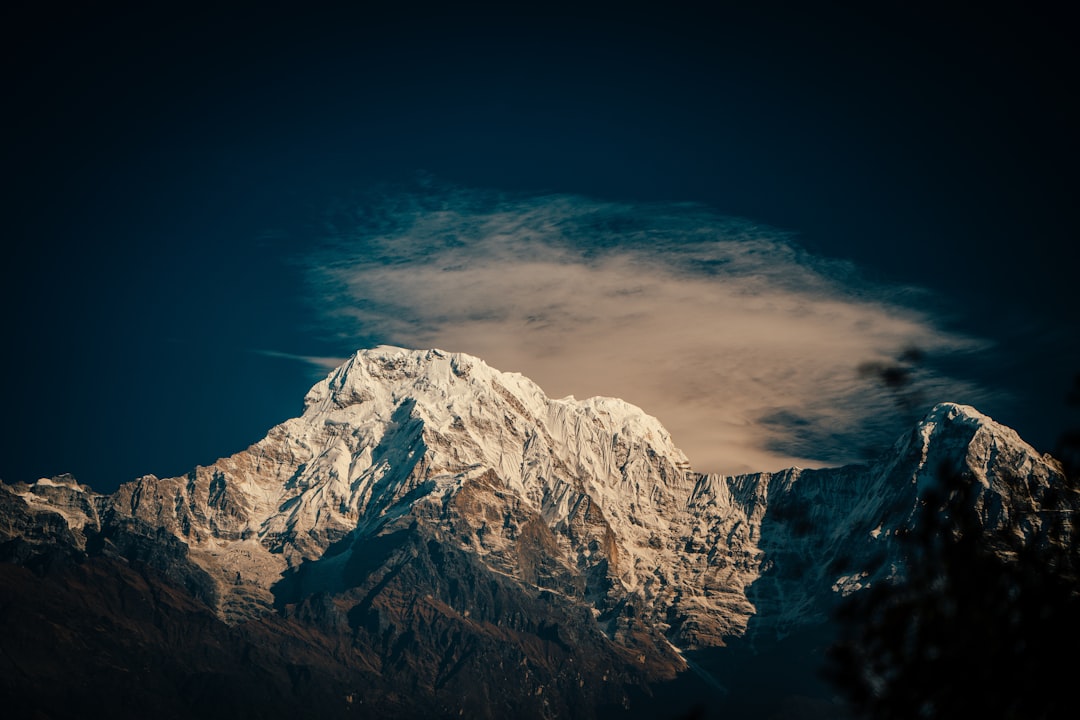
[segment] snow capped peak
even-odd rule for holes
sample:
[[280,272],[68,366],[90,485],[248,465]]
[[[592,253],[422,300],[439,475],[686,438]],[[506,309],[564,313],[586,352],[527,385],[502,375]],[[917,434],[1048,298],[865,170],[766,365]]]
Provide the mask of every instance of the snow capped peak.
[[[481,359],[462,353],[448,353],[437,349],[411,350],[394,346],[382,345],[375,348],[360,350],[311,389],[305,399],[305,407],[331,402],[341,407],[373,398],[376,391],[383,388],[401,391],[405,389],[438,388],[445,393],[454,385],[465,385],[478,380],[483,383],[494,375],[514,376],[509,373],[500,373],[491,368]],[[475,370],[477,376],[470,380]]]
[[[450,537],[498,574],[549,587],[552,582],[529,579],[534,561],[522,557],[516,538],[543,526],[557,552],[546,564],[560,575],[590,574],[595,585],[575,590],[595,606],[605,608],[624,601],[628,594],[652,596],[659,576],[674,584],[681,561],[677,558],[688,502],[695,484],[687,459],[658,420],[624,400],[605,397],[552,399],[522,374],[495,370],[478,357],[435,349],[418,350],[383,346],[358,351],[306,393],[304,413],[273,428],[268,436],[246,450],[182,479],[159,481],[152,506],[147,503],[147,488],[130,490],[128,501],[153,510],[156,522],[179,506],[165,498],[180,493],[205,509],[166,520],[210,567],[221,565],[220,589],[225,602],[249,603],[251,592],[237,593],[234,577],[254,578],[267,589],[282,572],[321,557],[331,545],[347,540],[359,543],[400,521],[421,519],[434,537]],[[246,539],[244,552],[226,552],[229,562],[221,564],[223,537]],[[700,591],[684,592],[708,613],[719,613],[718,605]]]
[[342,408],[379,398],[394,403],[405,397],[411,397],[427,408],[444,404],[454,406],[473,401],[495,389],[509,402],[543,413],[549,406],[557,405],[602,416],[614,427],[650,435],[665,446],[671,443],[669,434],[659,421],[636,406],[621,399],[600,396],[579,400],[572,395],[556,400],[548,398],[540,387],[520,373],[497,371],[480,358],[463,353],[451,353],[439,349],[411,350],[395,346],[383,345],[374,348],[360,350],[311,389],[305,399],[305,408],[317,407],[316,412],[325,412],[333,407]]
[[1042,455],[1020,438],[1015,431],[967,405],[945,402],[936,405],[907,433],[899,438],[890,450],[868,469],[862,497],[853,503],[844,525],[859,528],[876,539],[887,538],[897,531],[914,527],[923,503],[936,502],[965,485],[965,479],[973,483],[970,500],[985,528],[1000,529],[1014,516],[1036,516],[1042,500],[1051,489],[1060,483],[1062,475],[1059,464],[1048,456]]
[[[617,397],[552,398],[519,373],[502,372],[468,354],[381,346],[358,351],[309,390],[302,415],[287,420],[242,452],[174,478],[142,476],[109,496],[98,495],[66,475],[0,489],[0,541],[21,533],[31,542],[0,544],[24,555],[49,542],[151,564],[233,624],[275,612],[353,639],[366,666],[435,674],[410,687],[439,687],[438,680],[498,666],[498,681],[505,683],[504,667],[555,667],[553,648],[567,649],[578,673],[608,649],[637,671],[666,674],[691,666],[682,650],[719,646],[740,635],[754,644],[826,621],[837,599],[904,572],[906,551],[897,538],[950,480],[962,476],[982,526],[1026,532],[1037,527],[1060,470],[1006,427],[967,405],[941,402],[874,464],[730,476],[697,474],[657,419]],[[604,674],[567,676],[572,687],[617,686]],[[509,654],[476,652],[476,665],[463,664],[478,636]],[[525,663],[534,649],[542,661]]]
[[[947,460],[954,466],[963,465],[984,483],[988,482],[987,476],[993,453],[1005,453],[1010,456],[1028,456],[1040,459],[1040,454],[1020,437],[1013,429],[1001,424],[970,406],[946,402],[935,405],[917,425],[912,437],[917,440],[924,465],[933,464],[931,454],[938,458],[934,470],[938,470],[941,463]],[[903,437],[898,446],[906,443]]]
[[[723,477],[696,474],[659,420],[626,401],[608,397],[552,399],[523,374],[496,370],[478,357],[434,349],[415,350],[385,345],[358,351],[309,390],[302,415],[282,422],[250,448],[178,478],[141,477],[105,500],[105,516],[132,517],[146,527],[163,528],[187,546],[190,557],[213,581],[221,615],[231,621],[258,616],[276,603],[273,588],[287,575],[302,576],[307,592],[335,592],[352,557],[386,534],[406,532],[470,556],[485,569],[530,591],[553,592],[591,609],[610,638],[631,638],[633,623],[644,622],[683,648],[715,645],[746,630],[750,617],[762,610],[784,618],[803,617],[813,605],[794,601],[785,586],[761,584],[762,570],[802,534],[801,526],[785,529],[784,512],[795,510],[816,527],[832,528],[820,542],[800,544],[807,565],[851,547],[851,536],[876,541],[903,524],[914,501],[944,461],[959,462],[984,483],[993,483],[1008,468],[1045,485],[1053,470],[1011,431],[970,407],[946,402],[937,406],[875,466]],[[22,495],[37,510],[83,506],[43,482],[41,489]],[[65,514],[84,526],[98,521],[89,509]],[[1002,493],[1023,497],[1024,487],[1004,482]],[[753,604],[746,588],[758,586]]]
[[85,490],[71,474],[67,473],[49,478],[41,477],[33,483],[33,487],[66,487],[78,492],[84,492]]
[[931,423],[936,424],[953,423],[970,426],[993,425],[998,425],[993,419],[971,406],[952,402],[943,402],[935,405],[926,415],[920,423],[925,424]]
[[148,563],[227,622],[272,633],[277,623],[245,623],[277,612],[355,647],[364,668],[382,668],[391,685],[408,676],[408,687],[438,687],[449,678],[471,675],[507,685],[505,668],[553,668],[527,695],[530,703],[564,677],[571,688],[622,687],[608,671],[614,666],[665,678],[695,663],[681,651],[720,646],[741,635],[751,647],[828,620],[837,599],[905,573],[907,548],[899,539],[948,493],[974,511],[981,527],[1037,532],[1046,509],[1072,511],[1072,497],[1053,500],[1062,473],[1053,460],[1038,454],[1012,431],[967,405],[941,402],[873,464],[733,476],[696,474],[659,421],[628,402],[608,397],[552,399],[522,374],[497,371],[478,357],[436,349],[414,350],[386,345],[356,352],[308,391],[303,413],[272,428],[266,437],[242,451],[173,479],[145,475],[103,497],[65,475],[0,489],[0,550],[25,558],[53,543],[73,551]]

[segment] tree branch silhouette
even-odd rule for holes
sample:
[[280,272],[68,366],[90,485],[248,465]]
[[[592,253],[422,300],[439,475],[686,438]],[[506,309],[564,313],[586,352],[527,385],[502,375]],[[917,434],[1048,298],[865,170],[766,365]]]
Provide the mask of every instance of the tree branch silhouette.
[[[923,495],[912,531],[898,537],[908,561],[899,576],[848,598],[835,614],[842,635],[829,654],[824,674],[849,701],[858,717],[890,720],[971,716],[1031,720],[1066,716],[1075,706],[1074,676],[1080,642],[1080,541],[1075,527],[1080,496],[1076,460],[1080,433],[1066,432],[1058,445],[1064,476],[1033,501],[1034,515],[1009,516],[997,529],[985,529],[978,510],[979,481],[950,465],[939,468],[937,488]],[[895,381],[898,392],[903,391],[904,377],[881,373],[882,382]],[[1080,398],[1080,374],[1070,399]]]

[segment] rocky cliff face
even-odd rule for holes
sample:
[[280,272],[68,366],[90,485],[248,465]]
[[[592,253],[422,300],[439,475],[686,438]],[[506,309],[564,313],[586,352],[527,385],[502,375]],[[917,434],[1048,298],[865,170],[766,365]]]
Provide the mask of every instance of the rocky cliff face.
[[[891,537],[906,526],[943,464],[968,471],[980,482],[979,510],[988,527],[1020,514],[1036,523],[1042,497],[1061,477],[1057,466],[975,409],[942,404],[873,465],[728,477],[695,473],[659,422],[628,403],[608,398],[552,399],[521,375],[500,372],[467,355],[384,347],[360,352],[309,391],[303,414],[272,429],[267,437],[243,451],[178,478],[141,477],[104,497],[66,477],[0,488],[0,561],[70,573],[90,560],[145,569],[151,587],[168,587],[198,605],[230,641],[223,657],[242,645],[266,648],[266,638],[311,636],[312,647],[324,648],[306,670],[340,679],[341,713],[360,705],[409,716],[418,711],[476,716],[593,717],[603,708],[633,708],[643,690],[686,673],[692,652],[751,636],[775,637],[824,622],[835,599],[903,569]],[[273,685],[277,694],[304,693],[296,679]],[[283,659],[270,652],[267,669]]]

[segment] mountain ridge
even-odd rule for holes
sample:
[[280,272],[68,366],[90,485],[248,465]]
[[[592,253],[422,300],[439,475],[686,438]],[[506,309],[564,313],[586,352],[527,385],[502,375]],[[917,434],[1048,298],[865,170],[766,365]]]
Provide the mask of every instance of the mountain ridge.
[[537,717],[592,717],[599,707],[626,707],[631,695],[680,676],[697,663],[690,656],[748,638],[772,641],[825,622],[836,599],[901,572],[903,562],[889,538],[911,524],[915,508],[944,465],[964,469],[980,483],[979,510],[988,528],[1019,514],[1037,518],[1039,497],[1060,478],[1060,467],[973,407],[940,403],[873,464],[731,476],[695,473],[658,420],[618,398],[552,399],[520,373],[502,373],[469,355],[382,346],[359,351],[306,393],[303,413],[278,425],[247,449],[174,479],[144,476],[102,496],[64,476],[0,488],[0,559],[27,566],[43,548],[79,559],[101,557],[148,567],[208,609],[223,625],[247,632],[278,616],[292,629],[310,627],[366,658],[363,672],[335,660],[336,674],[364,674],[367,691],[395,708],[401,693],[379,677],[405,677],[437,712],[503,706]]

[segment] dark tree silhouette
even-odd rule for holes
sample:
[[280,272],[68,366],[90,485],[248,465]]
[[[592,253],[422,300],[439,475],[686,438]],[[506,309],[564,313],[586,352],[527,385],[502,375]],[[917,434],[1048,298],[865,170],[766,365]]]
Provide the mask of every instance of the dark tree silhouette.
[[[1076,710],[1075,680],[1080,649],[1080,540],[1075,527],[1080,491],[1075,464],[1064,463],[1064,479],[1035,501],[1035,514],[1009,518],[995,530],[984,530],[977,506],[978,481],[950,467],[940,468],[938,489],[923,497],[913,530],[899,538],[909,559],[901,577],[852,596],[837,612],[842,639],[830,649],[826,676],[848,699],[859,717],[887,719],[979,717],[1032,720],[1070,716]],[[1063,447],[1076,435],[1064,434]]]

